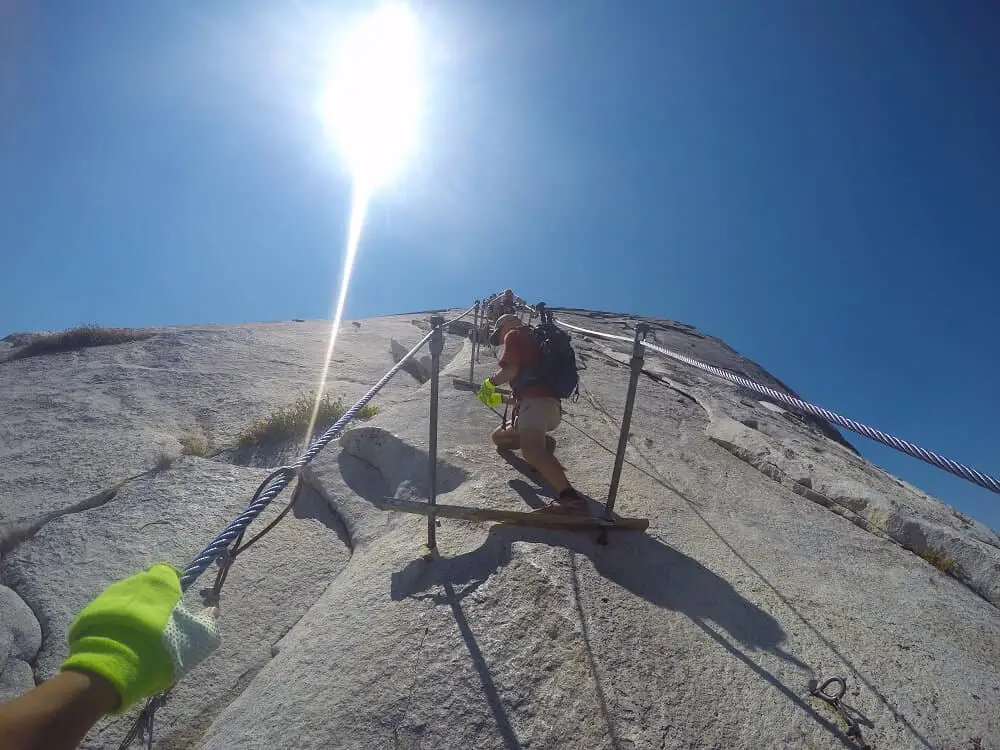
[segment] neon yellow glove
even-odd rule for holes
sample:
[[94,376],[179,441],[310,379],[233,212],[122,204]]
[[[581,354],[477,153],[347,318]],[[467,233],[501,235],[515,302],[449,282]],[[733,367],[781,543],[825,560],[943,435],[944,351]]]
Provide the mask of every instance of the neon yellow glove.
[[206,612],[194,616],[180,604],[181,590],[178,572],[168,565],[158,563],[148,570],[111,585],[79,613],[71,625],[68,636],[70,655],[59,668],[98,674],[113,684],[121,696],[121,703],[114,713],[121,713],[137,701],[164,691],[180,679],[220,645],[221,639],[215,618]]
[[489,378],[483,381],[477,394],[477,398],[488,407],[497,407],[503,403],[502,397],[496,390],[496,388]]

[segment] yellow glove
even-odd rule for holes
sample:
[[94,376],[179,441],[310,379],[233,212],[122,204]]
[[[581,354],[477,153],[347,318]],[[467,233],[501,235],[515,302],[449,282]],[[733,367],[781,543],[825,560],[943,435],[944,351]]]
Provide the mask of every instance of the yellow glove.
[[218,647],[221,641],[216,620],[207,613],[191,614],[180,604],[181,590],[178,573],[168,565],[158,564],[143,572],[111,585],[77,615],[68,633],[70,655],[60,668],[97,674],[114,685],[122,699],[115,713],[120,714],[136,701],[166,690]]
[[502,397],[496,390],[496,388],[489,378],[483,381],[477,394],[477,398],[488,407],[497,407],[503,403]]

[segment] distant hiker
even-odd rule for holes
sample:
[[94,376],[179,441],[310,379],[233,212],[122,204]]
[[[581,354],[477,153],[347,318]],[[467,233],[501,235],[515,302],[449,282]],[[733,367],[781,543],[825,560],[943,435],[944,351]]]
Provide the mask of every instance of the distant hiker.
[[60,673],[0,707],[0,746],[6,750],[69,750],[77,747],[92,726],[106,714],[124,714],[134,703],[167,690],[219,646],[221,641],[216,621],[217,611],[190,613],[179,603],[182,595],[179,574],[169,565],[158,564],[141,573],[112,584],[77,615],[68,632],[69,657],[61,664]]
[[561,398],[569,396],[576,385],[575,359],[567,337],[562,333],[568,353],[561,347],[552,347],[553,359],[559,361],[543,362],[543,347],[552,340],[539,338],[538,329],[548,332],[547,328],[532,329],[524,325],[516,315],[506,314],[496,320],[495,335],[502,348],[499,360],[500,370],[484,382],[479,397],[487,403],[496,386],[510,383],[513,393],[514,418],[510,427],[502,426],[492,434],[492,439],[499,450],[521,450],[524,457],[558,493],[556,501],[548,507],[554,511],[587,513],[586,502],[570,484],[561,465],[547,448],[547,434],[559,426],[562,415]]
[[493,325],[502,315],[517,315],[519,304],[523,306],[524,300],[515,296],[512,290],[508,288],[504,290],[499,294],[492,298],[487,304],[487,321]]

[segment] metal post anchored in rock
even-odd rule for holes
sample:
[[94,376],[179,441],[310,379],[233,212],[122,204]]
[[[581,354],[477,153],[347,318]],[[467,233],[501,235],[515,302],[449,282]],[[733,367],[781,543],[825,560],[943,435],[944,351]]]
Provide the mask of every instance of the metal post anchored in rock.
[[[437,455],[438,417],[439,395],[439,376],[441,356],[444,347],[443,332],[444,318],[440,316],[431,316],[430,321],[433,331],[429,344],[431,355],[431,384],[430,407],[429,450],[429,505],[433,507],[436,503]],[[428,516],[426,554],[430,555],[436,547],[436,517],[432,511]]]
[[[632,356],[630,363],[631,370],[620,436],[616,454],[606,506],[606,518],[612,518],[613,511],[623,466],[630,428],[638,380],[643,368],[644,358],[644,347],[642,343],[651,328],[644,321],[636,324]],[[606,544],[606,534],[602,533],[599,541]]]
[[470,361],[469,384],[475,384],[475,372],[474,372],[478,342],[480,334],[479,327],[479,321],[480,301],[476,300],[475,305],[473,322],[473,326],[471,334],[471,354]]

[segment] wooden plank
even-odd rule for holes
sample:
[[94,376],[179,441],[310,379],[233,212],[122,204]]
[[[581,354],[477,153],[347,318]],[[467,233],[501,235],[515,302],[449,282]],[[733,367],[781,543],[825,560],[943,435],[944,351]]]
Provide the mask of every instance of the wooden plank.
[[649,525],[649,519],[616,517],[612,520],[590,516],[537,512],[523,512],[438,504],[434,506],[425,503],[393,498],[385,498],[377,504],[380,509],[388,511],[398,511],[423,515],[430,515],[433,510],[435,516],[470,521],[494,521],[513,524],[549,527],[572,528],[596,528],[645,531]]

